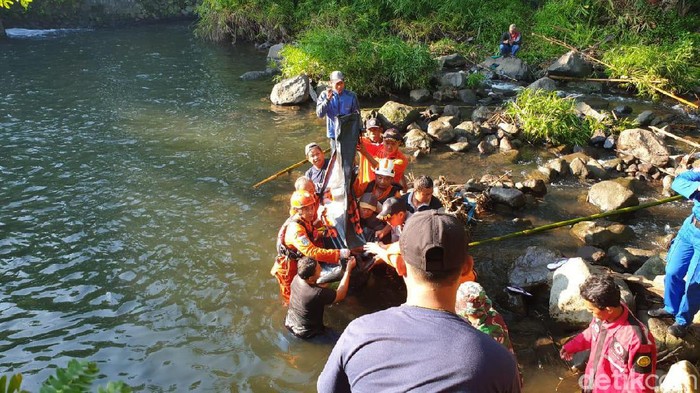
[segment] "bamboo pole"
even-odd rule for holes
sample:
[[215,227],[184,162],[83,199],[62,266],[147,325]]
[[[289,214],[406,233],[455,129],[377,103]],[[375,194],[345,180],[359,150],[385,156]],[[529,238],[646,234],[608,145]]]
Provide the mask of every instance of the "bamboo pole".
[[[630,79],[602,78],[582,78],[566,76],[550,75],[549,78],[554,79],[562,80],[581,81],[603,82],[626,83],[630,83],[634,82]],[[650,83],[662,83],[662,81],[650,81]]]
[[[281,176],[286,173],[290,173],[292,170],[297,168],[307,162],[307,158],[303,160],[298,162],[283,169],[263,180],[259,182],[251,187],[255,189],[261,185],[273,180]],[[324,150],[324,154],[330,153],[331,149],[329,148]]]
[[676,140],[683,142],[695,148],[696,148],[700,149],[700,144],[693,142],[683,138],[677,136],[667,131],[665,131],[666,125],[662,128],[658,128],[653,126],[649,126],[653,131],[669,137]]
[[[570,50],[581,53],[583,56],[592,61],[614,70],[614,67],[592,56],[580,51],[576,48],[569,45],[562,41],[535,33],[532,33],[533,35],[544,39],[550,42],[564,47]],[[660,93],[676,100],[697,110],[700,106],[675,95],[672,93],[659,88],[649,83],[649,87]],[[644,83],[635,78],[630,78],[629,81],[631,83],[637,82]]]
[[549,224],[538,227],[491,238],[483,240],[468,243],[468,246],[472,247],[487,244],[493,242],[500,241],[521,236],[529,235],[577,223],[624,213],[627,213],[646,208],[679,200],[683,198],[682,194],[675,196],[635,206],[623,208],[607,212],[599,213],[592,215]]

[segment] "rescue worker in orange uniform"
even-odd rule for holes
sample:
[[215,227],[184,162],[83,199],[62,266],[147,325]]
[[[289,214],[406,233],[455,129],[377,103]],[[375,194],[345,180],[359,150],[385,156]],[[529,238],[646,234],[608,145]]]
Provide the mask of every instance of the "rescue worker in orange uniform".
[[277,237],[277,250],[278,254],[270,273],[278,280],[280,291],[286,306],[288,304],[291,291],[291,283],[297,272],[297,260],[304,256],[309,257],[317,261],[329,263],[340,263],[341,259],[350,258],[350,249],[326,249],[319,246],[313,241],[317,238],[313,224],[316,217],[317,201],[312,194],[304,190],[294,191],[290,200],[290,217],[281,227]]
[[359,178],[356,179],[353,188],[355,195],[362,195],[365,193],[369,193],[373,195],[380,204],[392,197],[398,198],[402,195],[400,192],[402,188],[400,184],[393,182],[395,171],[394,160],[388,159],[381,159],[374,170],[376,178],[368,183],[361,182]]

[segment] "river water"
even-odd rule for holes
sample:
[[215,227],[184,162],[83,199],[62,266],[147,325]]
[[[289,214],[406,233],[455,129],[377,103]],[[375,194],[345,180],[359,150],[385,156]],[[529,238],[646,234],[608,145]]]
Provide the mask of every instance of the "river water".
[[[36,392],[41,382],[74,357],[97,362],[102,374],[99,383],[121,379],[139,391],[315,391],[315,381],[332,347],[296,340],[282,326],[284,315],[275,280],[268,274],[274,257],[274,238],[287,213],[288,197],[297,172],[253,191],[250,185],[301,159],[305,143],[324,140],[324,123],[308,108],[293,110],[271,108],[267,98],[272,84],[268,81],[243,82],[237,77],[246,71],[265,69],[265,55],[246,45],[217,45],[196,40],[187,24],[173,24],[123,29],[56,31],[34,35],[26,33],[0,44],[0,334],[0,374],[23,372],[25,389]],[[426,159],[411,163],[414,174],[446,175],[457,182],[506,169],[501,160],[437,151]],[[402,294],[384,281],[371,279],[366,290],[331,308],[326,315],[327,324],[340,331],[354,317],[401,302]],[[473,251],[480,269],[504,277],[505,267],[531,243],[572,250],[576,247],[564,228],[540,235]],[[579,185],[560,184],[534,208],[518,215],[536,225],[595,212],[579,200]],[[643,215],[635,227],[643,244],[668,223],[679,223],[688,207],[669,205]],[[566,367],[556,364],[541,370],[536,363],[525,365],[529,391],[553,390]],[[475,239],[511,232],[515,226],[501,216],[476,229]],[[529,163],[512,168],[517,174],[536,165],[536,156]]]

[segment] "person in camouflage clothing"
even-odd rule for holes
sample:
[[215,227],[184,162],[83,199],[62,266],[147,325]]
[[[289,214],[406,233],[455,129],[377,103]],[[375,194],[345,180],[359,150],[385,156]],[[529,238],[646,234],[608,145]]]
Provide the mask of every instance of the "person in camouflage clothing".
[[498,311],[492,308],[492,304],[481,285],[476,282],[469,281],[461,284],[457,292],[456,309],[457,314],[469,321],[472,326],[493,338],[500,343],[515,355],[509,336],[508,330],[504,320]]

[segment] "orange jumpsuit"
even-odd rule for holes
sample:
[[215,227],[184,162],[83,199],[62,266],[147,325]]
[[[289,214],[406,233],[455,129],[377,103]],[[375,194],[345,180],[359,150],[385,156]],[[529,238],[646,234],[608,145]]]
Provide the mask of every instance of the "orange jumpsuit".
[[280,291],[285,303],[288,304],[291,291],[291,283],[294,277],[297,273],[297,262],[301,257],[306,256],[311,258],[317,261],[331,263],[339,263],[340,257],[340,249],[326,249],[314,244],[313,240],[315,239],[313,226],[300,218],[298,215],[292,215],[283,225],[278,233],[277,246],[278,255],[272,268],[271,273],[277,280],[280,287]]

